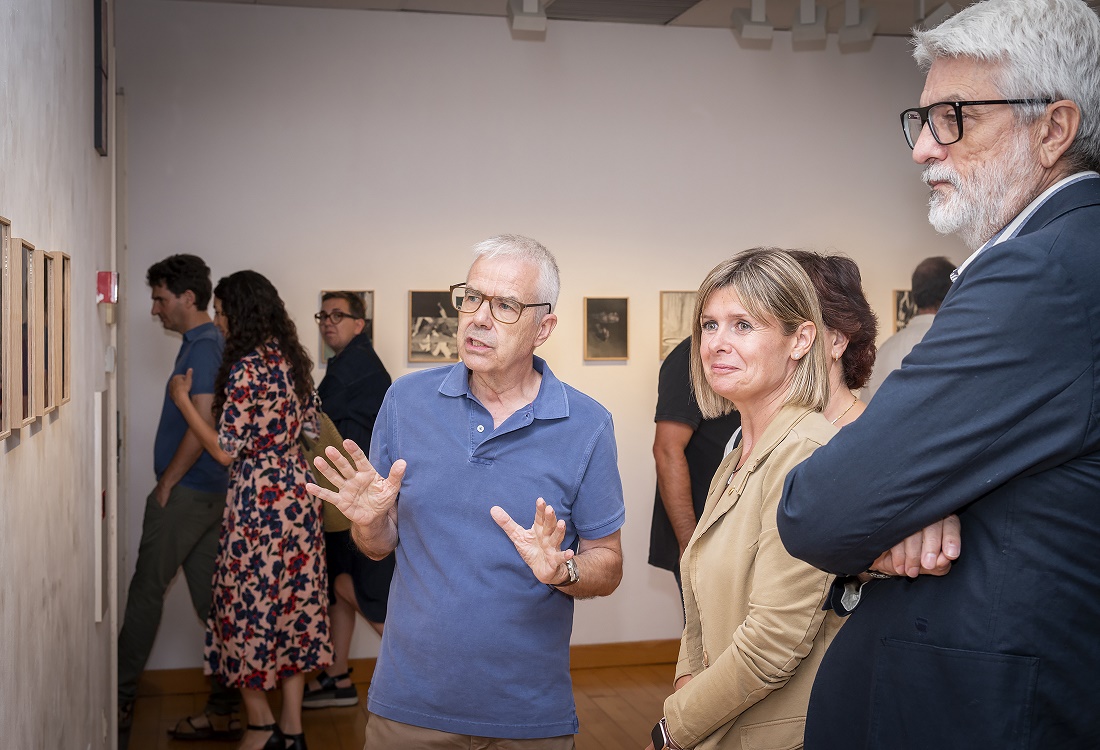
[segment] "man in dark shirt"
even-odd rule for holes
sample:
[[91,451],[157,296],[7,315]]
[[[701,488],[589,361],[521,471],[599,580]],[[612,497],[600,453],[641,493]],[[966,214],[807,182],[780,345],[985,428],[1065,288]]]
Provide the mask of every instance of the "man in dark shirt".
[[[332,420],[343,438],[354,440],[359,446],[368,446],[376,419],[391,378],[373,348],[367,326],[364,301],[354,292],[339,291],[323,294],[321,311],[316,316],[324,342],[336,353],[328,362],[326,374],[318,387],[322,409]],[[329,580],[330,606],[334,662],[307,686],[302,707],[313,708],[356,705],[358,701],[357,689],[350,679],[348,659],[357,613],[361,613],[378,635],[383,633],[390,583],[394,568],[394,554],[379,561],[370,560],[358,550],[346,529],[338,531],[326,530],[325,535]]]
[[671,351],[660,369],[655,419],[656,427],[653,451],[657,472],[657,488],[651,530],[649,564],[672,571],[679,587],[681,583],[679,561],[682,553],[693,532],[704,507],[710,483],[723,457],[726,444],[741,422],[737,412],[712,420],[704,420],[692,392],[690,377],[691,338],[687,337]]
[[[118,647],[120,731],[128,730],[139,679],[154,643],[162,614],[165,592],[176,574],[182,567],[197,616],[205,623],[212,599],[212,580],[227,491],[228,471],[204,451],[166,389],[154,446],[154,466],[157,483],[147,500],[136,568],[129,589]],[[149,267],[147,278],[153,301],[152,312],[167,330],[182,334],[183,340],[170,377],[193,370],[192,401],[213,425],[212,408],[216,375],[221,363],[224,341],[207,312],[212,288],[209,269],[201,258],[191,255],[174,255]],[[177,739],[238,739],[242,734],[239,720],[230,717],[240,701],[236,691],[221,688],[215,681],[211,697],[203,713],[182,720],[170,734]]]

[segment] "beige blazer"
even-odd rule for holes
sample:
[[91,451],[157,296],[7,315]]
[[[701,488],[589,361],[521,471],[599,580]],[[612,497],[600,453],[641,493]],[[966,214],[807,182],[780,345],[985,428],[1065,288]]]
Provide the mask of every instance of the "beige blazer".
[[837,432],[820,414],[803,407],[786,406],[775,416],[737,476],[727,485],[741,454],[740,445],[723,461],[712,482],[705,509],[681,561],[686,617],[676,676],[693,675],[692,681],[665,700],[664,709],[671,737],[684,748],[801,749],[810,690],[823,653],[843,621],[833,613],[821,609],[834,577],[788,555],[776,530],[776,513],[787,473]]

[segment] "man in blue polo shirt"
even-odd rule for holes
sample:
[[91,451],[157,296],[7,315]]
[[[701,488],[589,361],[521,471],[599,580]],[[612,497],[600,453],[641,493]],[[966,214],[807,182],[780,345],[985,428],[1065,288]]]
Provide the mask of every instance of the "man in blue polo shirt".
[[365,749],[473,746],[564,750],[572,747],[578,727],[569,672],[569,647],[574,599],[609,595],[617,587],[622,573],[620,530],[625,514],[611,415],[595,401],[558,380],[544,361],[532,354],[553,332],[559,280],[555,260],[541,244],[524,237],[504,235],[479,243],[465,283],[454,286],[461,364],[409,374],[394,383],[386,397],[372,437],[370,461],[351,441],[347,443],[355,468],[334,449],[328,452],[339,471],[323,467],[339,494],[309,484],[309,491],[336,503],[353,523],[353,538],[374,559],[397,550],[387,624],[369,694]]
[[[153,449],[156,486],[147,499],[137,563],[130,586],[118,646],[120,731],[128,729],[138,682],[152,648],[160,622],[166,590],[179,569],[183,569],[195,611],[204,623],[208,614],[212,595],[212,578],[228,483],[228,471],[204,451],[168,394],[167,386]],[[167,330],[182,334],[183,340],[170,376],[193,370],[192,400],[213,425],[212,405],[215,379],[221,363],[224,341],[207,312],[212,290],[209,267],[195,255],[173,255],[151,266],[146,274],[153,302],[152,312]],[[169,733],[176,739],[238,739],[242,734],[239,720],[228,717],[240,701],[236,693],[214,685],[214,692],[204,713],[184,719]]]

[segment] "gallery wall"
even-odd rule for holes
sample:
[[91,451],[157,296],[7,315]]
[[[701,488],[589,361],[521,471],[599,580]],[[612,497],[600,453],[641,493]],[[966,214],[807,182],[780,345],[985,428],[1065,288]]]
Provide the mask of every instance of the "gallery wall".
[[[122,579],[127,580],[136,556],[143,502],[153,485],[152,441],[163,390],[179,341],[151,319],[144,271],[151,263],[174,252],[199,252],[219,275],[250,267],[271,277],[310,343],[320,289],[374,289],[376,347],[394,377],[407,372],[408,290],[437,290],[464,279],[470,245],[495,233],[516,232],[533,236],[556,253],[563,274],[558,328],[541,351],[560,377],[600,400],[614,415],[629,518],[623,532],[627,574],[614,596],[577,605],[575,644],[679,637],[680,602],[671,575],[645,564],[655,479],[651,449],[658,374],[658,291],[694,289],[712,265],[742,248],[762,244],[845,252],[859,261],[872,304],[889,326],[891,289],[905,288],[913,265],[928,254],[965,258],[961,246],[932,232],[924,216],[925,191],[900,132],[897,113],[918,101],[922,81],[901,38],[876,38],[870,51],[841,55],[831,37],[826,50],[792,53],[789,35],[778,33],[770,50],[743,50],[730,30],[552,22],[545,41],[514,41],[504,19],[371,11],[310,10],[251,5],[129,0],[120,14],[120,76],[129,110],[128,248],[123,271],[124,421]],[[587,364],[582,358],[582,305],[584,297],[629,297],[628,361]],[[200,627],[177,580],[149,667],[198,666]],[[375,655],[377,641],[360,627],[354,655]]]
[[[112,161],[96,153],[93,142],[93,3],[64,0],[5,0],[0,6],[0,213],[12,222],[12,234],[45,251],[65,253],[71,257],[71,399],[0,441],[0,662],[0,722],[4,746],[22,748],[107,748],[108,719],[112,712],[114,623],[110,620],[109,591],[103,591],[97,604],[96,579],[110,560],[96,554],[95,534],[109,530],[94,479],[94,392],[109,389],[104,365],[111,339],[105,316],[95,301],[95,271],[111,269]],[[4,398],[18,398],[6,376]]]

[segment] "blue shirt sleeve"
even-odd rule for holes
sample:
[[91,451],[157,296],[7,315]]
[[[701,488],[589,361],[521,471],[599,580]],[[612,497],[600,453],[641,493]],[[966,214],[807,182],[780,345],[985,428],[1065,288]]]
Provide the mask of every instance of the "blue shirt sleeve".
[[625,507],[621,479],[618,468],[616,443],[611,415],[607,414],[595,437],[591,454],[583,475],[572,509],[572,522],[581,538],[592,540],[603,538],[617,531],[625,522]]
[[196,340],[190,348],[186,359],[185,368],[192,368],[193,374],[191,394],[214,394],[216,376],[222,360],[222,347],[218,341],[208,338]]

